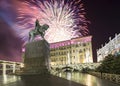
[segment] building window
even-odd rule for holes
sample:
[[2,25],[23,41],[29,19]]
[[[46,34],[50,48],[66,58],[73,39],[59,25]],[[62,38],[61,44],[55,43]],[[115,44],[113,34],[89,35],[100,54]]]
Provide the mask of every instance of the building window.
[[83,42],[83,46],[86,46],[85,42],[84,44]]
[[74,58],[75,60],[75,55]]
[[82,50],[80,48],[79,53],[82,53]]
[[77,45],[76,43],[76,47],[79,47],[78,43]]
[[75,51],[76,50],[73,50],[73,54]]
[[86,51],[84,48],[84,53]]

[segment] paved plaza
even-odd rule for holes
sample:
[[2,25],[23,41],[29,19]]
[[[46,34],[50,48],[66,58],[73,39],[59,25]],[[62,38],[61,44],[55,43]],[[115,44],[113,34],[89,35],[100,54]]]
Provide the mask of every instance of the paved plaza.
[[84,86],[86,85],[82,85],[68,80],[64,79],[54,76],[50,75],[52,76],[42,76],[38,75],[24,76],[15,76],[9,75],[11,76],[0,76],[0,86]]

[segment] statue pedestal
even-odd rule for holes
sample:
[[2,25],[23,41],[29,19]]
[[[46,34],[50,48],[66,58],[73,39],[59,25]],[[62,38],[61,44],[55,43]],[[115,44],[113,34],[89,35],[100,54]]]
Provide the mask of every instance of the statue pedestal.
[[26,45],[25,56],[24,60],[24,64],[25,66],[23,70],[23,74],[39,74],[48,73],[50,69],[49,63],[50,61],[49,60],[50,54],[49,43],[45,40],[40,40],[38,41],[31,42],[27,44]]

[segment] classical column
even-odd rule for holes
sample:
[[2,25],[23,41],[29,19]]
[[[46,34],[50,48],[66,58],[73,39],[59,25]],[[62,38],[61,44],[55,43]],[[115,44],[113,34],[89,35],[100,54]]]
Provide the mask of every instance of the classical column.
[[70,64],[70,54],[68,52],[67,57],[67,64]]
[[13,66],[13,73],[15,73],[15,68],[16,64],[15,63],[11,66]]
[[77,59],[77,64],[80,63],[80,59],[78,50],[76,51],[77,53],[76,52]]
[[6,75],[6,63],[3,63],[3,75]]

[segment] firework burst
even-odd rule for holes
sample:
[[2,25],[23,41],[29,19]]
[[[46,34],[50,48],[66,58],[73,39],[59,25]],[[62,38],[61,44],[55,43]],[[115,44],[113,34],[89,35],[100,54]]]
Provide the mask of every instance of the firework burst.
[[41,25],[44,24],[48,24],[50,28],[46,31],[46,33],[45,37],[47,41],[51,43],[51,42],[55,42],[67,40],[73,38],[87,35],[88,33],[87,25],[88,21],[86,21],[85,14],[84,10],[83,5],[81,2],[81,0],[24,0],[20,0],[21,4],[21,7],[17,9],[18,14],[16,26],[19,27],[19,34],[22,39],[26,41],[27,39],[28,41],[28,34],[31,29],[34,29],[35,26],[34,25],[35,20],[38,19]]

